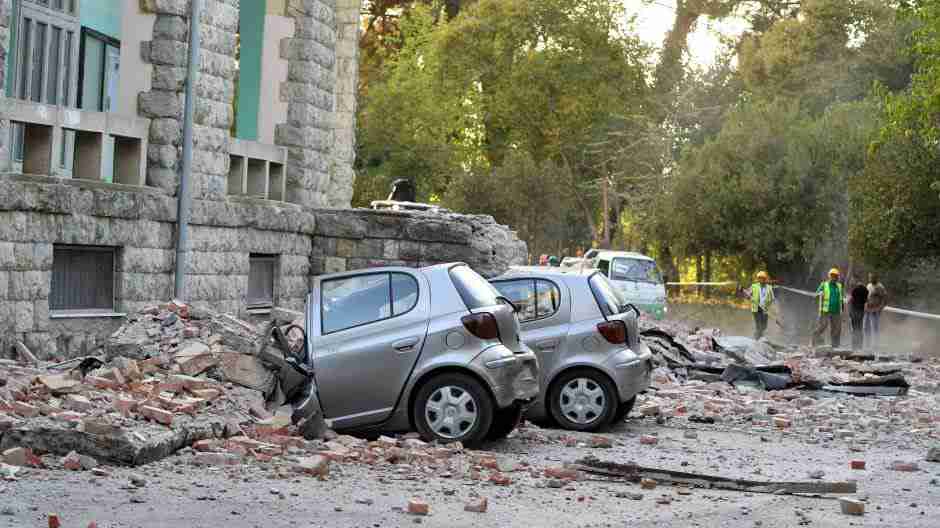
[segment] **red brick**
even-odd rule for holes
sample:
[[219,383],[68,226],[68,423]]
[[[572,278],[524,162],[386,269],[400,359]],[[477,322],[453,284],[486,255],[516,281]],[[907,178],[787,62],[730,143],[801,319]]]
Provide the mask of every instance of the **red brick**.
[[50,416],[54,419],[69,422],[80,422],[85,418],[85,414],[73,411],[66,411],[62,412],[58,412]]
[[425,502],[418,499],[413,499],[408,502],[407,508],[407,512],[414,515],[420,515],[424,516],[429,514],[429,505]]
[[212,401],[216,399],[221,395],[221,391],[219,389],[207,388],[205,389],[195,389],[190,391],[193,395],[201,399],[208,401]]
[[139,408],[141,414],[150,419],[168,426],[172,424],[173,418],[173,413],[153,406],[143,406]]
[[498,469],[498,462],[496,458],[491,456],[482,456],[477,459],[476,463],[480,466],[487,469],[496,470]]
[[120,386],[121,385],[125,385],[127,381],[121,370],[115,367],[111,369],[111,374],[114,379],[115,383]]
[[483,497],[476,499],[472,499],[464,505],[464,511],[476,513],[485,513],[488,507],[488,503],[487,498]]
[[115,410],[126,416],[133,412],[137,410],[139,404],[136,400],[132,399],[127,399],[118,397],[113,400],[113,406]]
[[511,478],[501,473],[497,472],[490,476],[489,480],[494,484],[500,486],[509,486],[512,482]]
[[61,528],[61,524],[59,518],[57,514],[53,514],[49,513],[48,516],[48,528]]
[[61,462],[64,468],[71,471],[79,471],[83,469],[81,461],[79,455],[74,450],[62,458]]
[[865,470],[866,468],[866,462],[863,460],[854,460],[850,461],[850,468],[854,470]]
[[891,470],[892,469],[896,471],[907,472],[914,472],[918,470],[918,464],[911,462],[906,462],[897,460],[892,462]]
[[214,451],[218,446],[218,442],[214,440],[208,439],[204,439],[195,442],[192,446],[194,450],[202,452],[207,452]]
[[85,377],[85,381],[90,384],[96,388],[101,389],[108,389],[113,390],[118,388],[118,384],[111,380],[106,378],[95,376],[90,375]]
[[640,437],[640,443],[643,445],[656,445],[658,442],[658,438],[654,436],[648,435],[644,435]]
[[12,403],[13,412],[24,417],[31,418],[39,416],[40,412],[39,408],[29,404],[22,402],[14,400]]
[[597,435],[591,437],[591,443],[592,447],[597,448],[612,448],[613,444],[611,439],[607,437]]
[[551,478],[563,480],[567,480],[576,481],[581,479],[581,472],[575,469],[562,467],[553,467],[551,468],[546,468],[543,473],[547,478]]

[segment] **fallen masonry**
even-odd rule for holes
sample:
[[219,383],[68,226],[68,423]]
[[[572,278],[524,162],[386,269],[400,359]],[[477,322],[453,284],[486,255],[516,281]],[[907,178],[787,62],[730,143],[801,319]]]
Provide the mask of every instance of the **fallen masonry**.
[[[264,443],[274,438],[277,449],[288,442],[282,439],[314,430],[329,435],[324,424],[298,431],[290,419],[293,413],[285,394],[294,394],[302,374],[290,378],[290,386],[281,383],[282,373],[302,342],[302,333],[292,330],[280,341],[271,338],[274,329],[299,323],[300,313],[279,309],[271,323],[260,328],[225,314],[193,309],[176,301],[160,306],[153,306],[129,317],[102,347],[102,355],[53,364],[35,362],[32,355],[18,348],[18,360],[0,360],[0,378],[6,381],[0,388],[0,451],[27,447],[32,452],[63,456],[62,464],[69,469],[89,469],[92,460],[132,466],[150,463],[201,441],[249,435]],[[302,419],[322,422],[318,406]],[[17,454],[10,464],[19,465],[23,457]]]

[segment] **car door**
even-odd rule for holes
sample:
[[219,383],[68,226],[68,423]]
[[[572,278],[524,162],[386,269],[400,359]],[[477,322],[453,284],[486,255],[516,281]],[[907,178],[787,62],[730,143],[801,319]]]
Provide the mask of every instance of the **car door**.
[[428,326],[430,306],[430,291],[426,279],[420,274],[404,270],[347,274],[315,280],[311,295],[316,303],[311,320],[312,332],[313,365],[324,415],[333,421],[336,428],[346,428],[382,422],[391,415],[424,345]]
[[567,344],[568,323],[570,315],[566,301],[567,294],[564,283],[538,278],[520,278],[492,282],[498,291],[519,307],[518,314],[523,342],[537,354],[543,379],[541,381],[544,387],[545,377],[552,370],[564,354]]

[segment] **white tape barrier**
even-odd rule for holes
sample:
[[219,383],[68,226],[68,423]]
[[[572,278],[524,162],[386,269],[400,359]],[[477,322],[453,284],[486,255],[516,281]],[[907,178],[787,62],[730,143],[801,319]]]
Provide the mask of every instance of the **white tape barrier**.
[[[884,309],[885,312],[893,313],[930,320],[940,321],[940,315],[914,311],[889,306]],[[737,282],[727,281],[725,282],[667,282],[666,285],[671,286],[737,286]],[[779,285],[773,287],[810,297],[817,297],[817,293]]]
[[[889,306],[884,309],[885,312],[894,313],[920,318],[932,320],[936,321],[940,321],[940,315],[918,312]],[[816,293],[784,286],[778,286],[780,285],[774,287],[806,296],[813,297],[817,297]]]

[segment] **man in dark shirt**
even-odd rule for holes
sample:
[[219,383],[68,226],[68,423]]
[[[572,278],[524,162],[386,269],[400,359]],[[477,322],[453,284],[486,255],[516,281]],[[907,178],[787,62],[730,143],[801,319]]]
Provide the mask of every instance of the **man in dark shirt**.
[[852,347],[853,351],[862,350],[864,341],[863,326],[866,305],[869,295],[868,287],[861,281],[856,276],[853,280],[854,286],[850,293],[849,303],[850,305],[850,315],[852,331]]

